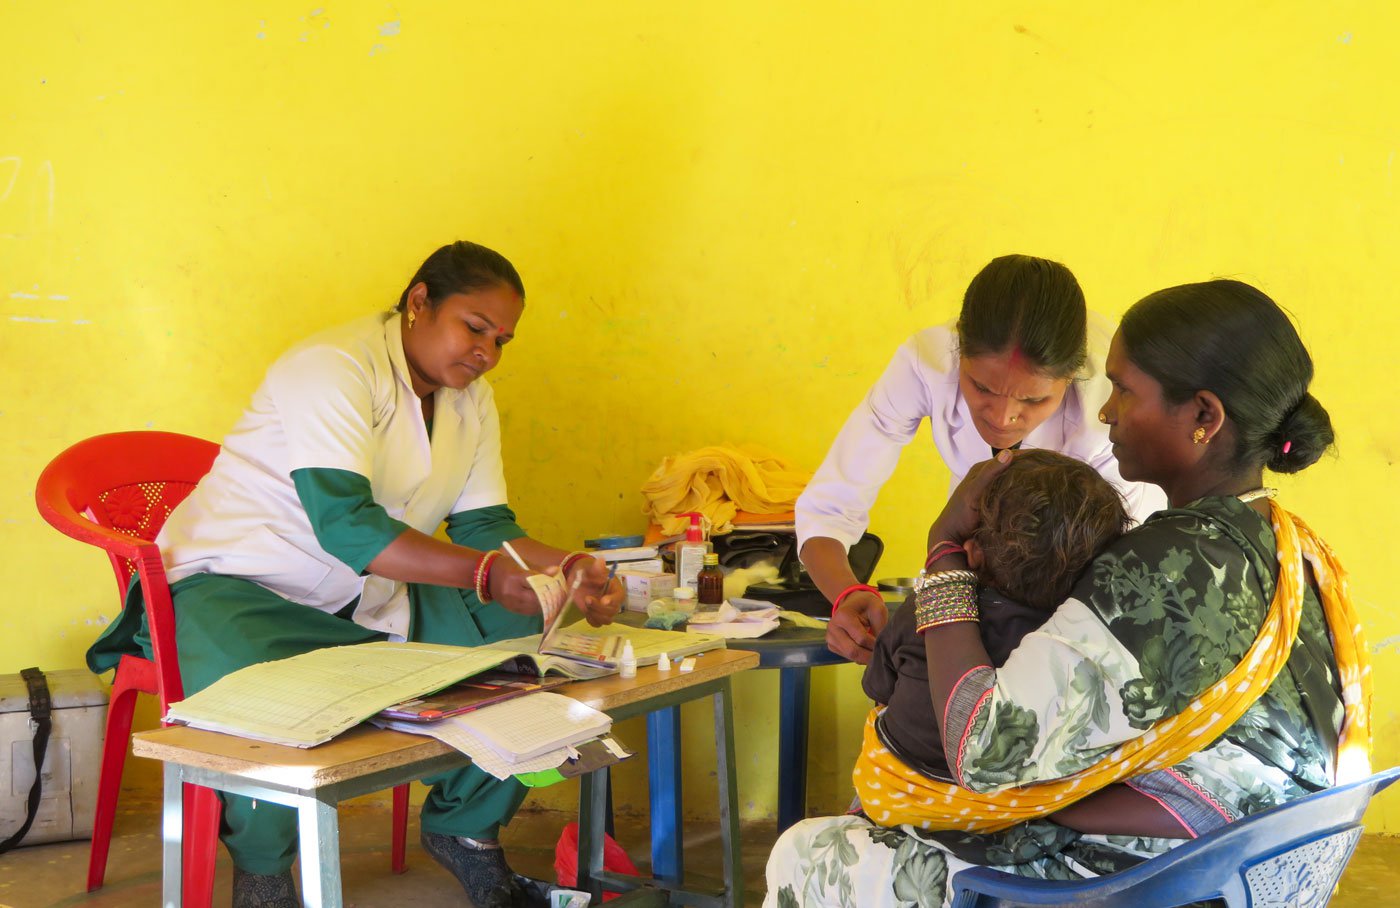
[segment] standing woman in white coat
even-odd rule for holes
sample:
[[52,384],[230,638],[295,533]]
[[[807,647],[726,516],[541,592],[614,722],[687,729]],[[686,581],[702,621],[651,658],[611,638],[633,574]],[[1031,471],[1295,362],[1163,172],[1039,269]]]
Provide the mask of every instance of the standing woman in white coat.
[[[275,362],[205,478],[171,515],[157,539],[172,586],[180,667],[187,695],[244,666],[325,647],[388,639],[472,646],[541,631],[543,605],[522,570],[495,550],[507,540],[533,569],[581,583],[575,599],[594,625],[612,620],[623,592],[592,557],[550,547],[527,537],[507,504],[496,405],[484,374],[497,365],[523,314],[524,286],[514,267],[496,251],[459,241],[433,252],[410,282],[395,308],[325,331],[295,346]],[[424,849],[456,875],[475,908],[506,908],[523,900],[496,836],[522,802],[525,788],[470,767],[423,780],[432,787],[421,813]],[[234,861],[234,908],[299,905],[289,870],[296,853],[296,815],[285,807],[228,795],[221,836]],[[151,653],[139,589],[134,587],[122,615],[93,646],[87,659],[94,671],[107,671],[126,652]],[[445,520],[450,543],[432,537]]]
[[1003,449],[1026,447],[1052,450],[1087,462],[1123,493],[1128,512],[1139,521],[1166,504],[1160,488],[1122,480],[1104,427],[1095,416],[1111,390],[1102,370],[1111,331],[1086,310],[1083,293],[1071,272],[1060,263],[1020,254],[995,258],[976,275],[967,289],[956,327],[938,326],[919,331],[900,347],[884,374],[852,413],[796,506],[797,545],[807,572],[834,607],[826,639],[829,649],[860,664],[868,664],[875,638],[886,622],[887,610],[877,588],[857,582],[847,559],[847,550],[865,531],[879,490],[892,474],[903,446],[913,439],[921,422],[928,417],[934,444],[952,475],[949,489],[954,488],[972,466]]

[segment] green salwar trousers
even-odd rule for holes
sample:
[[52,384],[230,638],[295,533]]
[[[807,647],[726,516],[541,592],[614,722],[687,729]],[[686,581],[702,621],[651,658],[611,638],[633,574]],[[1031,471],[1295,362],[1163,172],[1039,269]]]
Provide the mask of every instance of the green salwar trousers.
[[[200,573],[172,584],[180,669],[186,696],[198,692],[223,676],[251,664],[290,657],[322,647],[355,644],[385,639],[385,635],[357,625],[349,618],[354,602],[336,614],[290,602],[250,580]],[[422,779],[431,788],[421,813],[422,829],[434,833],[492,839],[522,804],[526,788],[515,779],[499,780],[473,766]],[[482,605],[474,594],[451,588],[411,584],[409,590],[412,609],[409,639],[418,642],[471,646],[540,632],[540,616],[518,616],[494,604]],[[225,794],[221,837],[237,867],[255,874],[278,874],[290,868],[297,853],[296,812],[289,807]],[[136,652],[152,657],[140,592],[134,585],[122,614],[88,651],[88,664],[96,673],[114,668],[123,653]]]

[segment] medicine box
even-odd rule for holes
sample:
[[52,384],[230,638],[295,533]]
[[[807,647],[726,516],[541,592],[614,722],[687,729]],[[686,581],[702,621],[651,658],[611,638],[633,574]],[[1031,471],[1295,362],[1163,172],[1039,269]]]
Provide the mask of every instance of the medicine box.
[[627,592],[626,608],[630,611],[645,612],[652,599],[662,598],[670,595],[676,587],[676,575],[672,573],[630,570],[619,570],[616,576],[623,581]]
[[[44,761],[40,805],[35,819],[21,844],[26,845],[91,837],[108,700],[107,687],[91,672],[82,669],[45,671],[52,703],[52,726]],[[30,717],[27,686],[19,674],[0,675],[0,791],[0,840],[9,836],[23,824],[29,793],[34,779],[33,728]]]
[[626,571],[647,574],[658,574],[664,572],[664,567],[663,562],[659,559],[646,560],[626,563],[619,566],[619,572]]

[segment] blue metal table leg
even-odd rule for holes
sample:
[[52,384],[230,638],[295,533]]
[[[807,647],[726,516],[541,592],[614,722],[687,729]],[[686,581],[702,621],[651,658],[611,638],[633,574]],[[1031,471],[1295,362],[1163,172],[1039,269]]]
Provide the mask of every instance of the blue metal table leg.
[[680,744],[680,706],[673,706],[651,712],[647,715],[650,788],[650,808],[652,839],[652,873],[655,878],[679,884],[683,874],[683,837],[681,813],[682,795],[682,774]]
[[810,697],[810,668],[780,668],[779,784],[777,832],[780,834],[792,825],[805,817],[805,800],[807,773],[808,714]]

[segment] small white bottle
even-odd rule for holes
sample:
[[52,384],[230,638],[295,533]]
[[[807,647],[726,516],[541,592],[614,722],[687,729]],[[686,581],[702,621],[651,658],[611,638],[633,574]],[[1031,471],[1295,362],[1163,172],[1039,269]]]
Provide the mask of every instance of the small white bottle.
[[631,639],[626,639],[624,644],[619,663],[619,676],[624,679],[628,679],[635,678],[637,673],[637,662],[633,645]]

